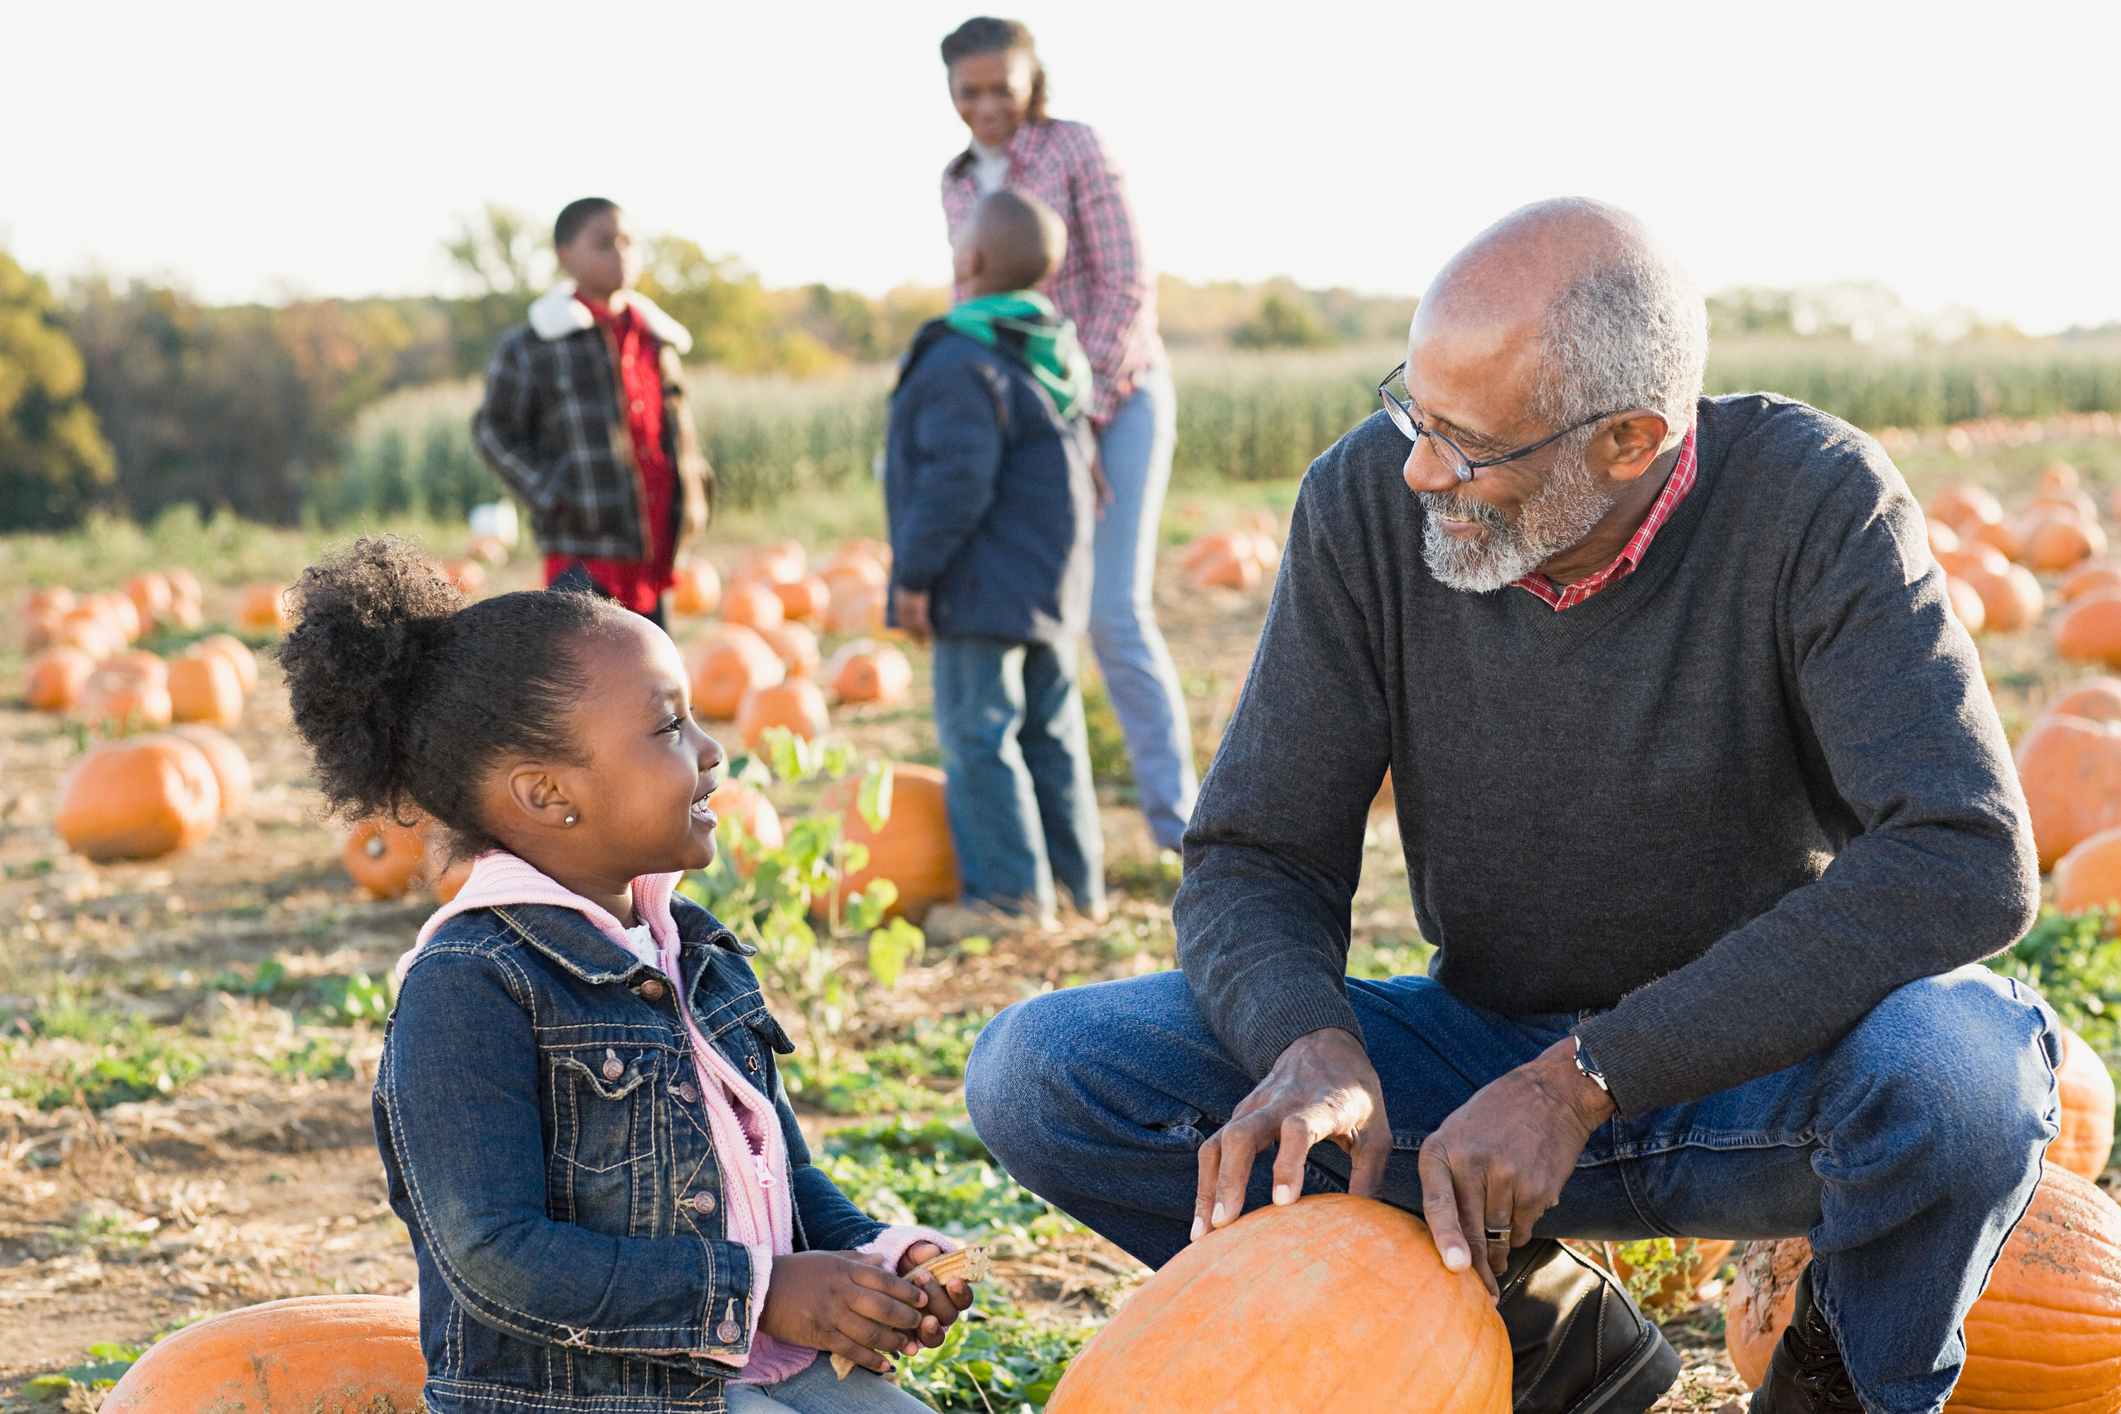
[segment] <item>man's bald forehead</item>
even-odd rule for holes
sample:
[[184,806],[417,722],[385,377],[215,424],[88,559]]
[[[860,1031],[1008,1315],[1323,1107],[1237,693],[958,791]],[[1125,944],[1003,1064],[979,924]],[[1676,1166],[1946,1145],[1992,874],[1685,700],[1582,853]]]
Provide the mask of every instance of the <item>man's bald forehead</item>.
[[1638,219],[1620,208],[1586,198],[1559,198],[1525,206],[1496,222],[1450,259],[1434,279],[1423,300],[1433,316],[1469,317],[1479,323],[1536,324],[1560,293],[1580,277],[1643,259],[1660,265],[1672,261],[1670,253]]

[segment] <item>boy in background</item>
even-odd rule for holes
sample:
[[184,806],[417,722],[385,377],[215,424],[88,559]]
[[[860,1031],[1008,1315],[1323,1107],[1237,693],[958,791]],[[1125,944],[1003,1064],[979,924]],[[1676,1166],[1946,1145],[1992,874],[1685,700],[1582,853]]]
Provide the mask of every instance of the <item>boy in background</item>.
[[1102,841],[1077,674],[1078,638],[1087,626],[1092,569],[1094,441],[1086,417],[1092,374],[1071,325],[1035,288],[1062,261],[1067,237],[1061,218],[1035,196],[1002,190],[979,203],[954,252],[957,280],[974,296],[920,330],[906,356],[891,405],[884,484],[893,550],[892,616],[912,637],[933,643],[935,713],[948,781],[948,814],[963,887],[963,901],[932,908],[924,929],[937,942],[1052,925],[1060,886],[1085,916],[1103,917]]
[[680,356],[692,347],[688,331],[633,288],[641,270],[640,249],[625,213],[608,199],[593,197],[570,202],[554,223],[554,246],[566,278],[529,307],[527,323],[504,334],[489,368],[485,400],[474,420],[475,443],[498,476],[530,506],[532,528],[544,558],[546,583],[599,592],[663,626],[662,595],[671,586],[677,549],[706,528],[712,482],[683,388]]

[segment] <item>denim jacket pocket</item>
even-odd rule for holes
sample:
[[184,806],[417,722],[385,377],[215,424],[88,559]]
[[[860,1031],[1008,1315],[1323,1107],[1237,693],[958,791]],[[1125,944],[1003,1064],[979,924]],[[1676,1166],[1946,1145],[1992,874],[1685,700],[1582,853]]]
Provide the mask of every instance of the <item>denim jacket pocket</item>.
[[657,1202],[663,1169],[657,1155],[668,1148],[667,1117],[661,1100],[663,1072],[669,1059],[660,1051],[635,1047],[590,1045],[552,1053],[549,1063],[549,1092],[553,1125],[548,1175],[549,1216],[613,1236],[644,1237],[662,1235],[669,1222],[656,1220],[669,1205]]

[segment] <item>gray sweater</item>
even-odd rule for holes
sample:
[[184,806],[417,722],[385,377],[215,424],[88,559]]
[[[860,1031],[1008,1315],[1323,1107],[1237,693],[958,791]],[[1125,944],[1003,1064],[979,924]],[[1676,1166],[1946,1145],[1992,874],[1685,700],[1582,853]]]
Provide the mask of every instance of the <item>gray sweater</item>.
[[1436,979],[1465,1001],[1508,1015],[1603,1009],[1579,1028],[1623,1115],[1698,1098],[1788,1066],[1834,1042],[1894,988],[1999,951],[2020,936],[2038,904],[2038,872],[2024,801],[1972,641],[1951,615],[1916,503],[1875,441],[1824,413],[1771,395],[1742,395],[1699,403],[1699,479],[1630,576],[1558,614],[1524,589],[1461,593],[1433,581],[1421,556],[1423,510],[1400,478],[1407,442],[1380,413],[1343,438],[1309,468],[1252,673],[1192,816],[1175,914],[1180,961],[1212,1029],[1244,1066],[1262,1076],[1295,1037],[1325,1026],[1360,1032],[1343,978],[1367,806],[1390,765],[1411,892]]

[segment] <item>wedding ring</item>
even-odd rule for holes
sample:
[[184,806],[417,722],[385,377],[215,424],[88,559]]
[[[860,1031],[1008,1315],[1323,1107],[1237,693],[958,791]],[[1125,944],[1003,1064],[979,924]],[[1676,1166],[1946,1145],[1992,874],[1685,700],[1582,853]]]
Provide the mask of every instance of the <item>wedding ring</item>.
[[1512,1236],[1512,1229],[1508,1227],[1495,1228],[1491,1227],[1485,1229],[1486,1242],[1508,1244]]

